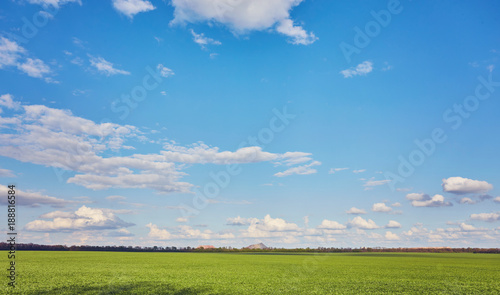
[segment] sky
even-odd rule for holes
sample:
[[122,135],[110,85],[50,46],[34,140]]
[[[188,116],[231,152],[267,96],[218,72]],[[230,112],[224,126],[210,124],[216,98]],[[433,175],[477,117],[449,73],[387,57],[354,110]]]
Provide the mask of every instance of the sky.
[[[260,242],[272,247],[498,247],[500,238],[500,137],[496,136],[500,126],[500,67],[499,1],[451,1],[187,0],[7,0],[0,3],[0,161],[1,215],[7,216],[7,185],[16,185],[18,243],[78,245],[189,246],[207,245],[241,247]],[[7,223],[1,223],[0,230],[6,235]]]

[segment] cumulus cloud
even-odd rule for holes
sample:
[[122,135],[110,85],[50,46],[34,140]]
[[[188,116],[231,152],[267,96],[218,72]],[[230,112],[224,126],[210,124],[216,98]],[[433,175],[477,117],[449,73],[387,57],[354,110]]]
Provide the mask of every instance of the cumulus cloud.
[[365,61],[360,64],[359,64],[355,67],[350,68],[345,70],[343,70],[340,72],[344,77],[345,78],[350,78],[356,76],[364,76],[371,72],[373,69],[373,63],[369,61]]
[[51,72],[50,67],[45,64],[42,60],[38,59],[27,58],[25,62],[21,63],[20,63],[16,66],[22,71],[29,75],[27,76],[38,78],[42,78],[47,74]]
[[6,66],[14,66],[17,64],[17,60],[27,51],[23,47],[19,46],[15,41],[12,41],[4,37],[0,37],[0,69]]
[[89,55],[89,59],[91,66],[93,66],[99,72],[107,76],[109,76],[119,74],[126,75],[130,75],[130,72],[127,71],[114,68],[113,64],[110,62],[101,57],[96,57]]
[[348,228],[346,226],[335,221],[332,221],[324,219],[320,225],[319,224],[318,228],[321,229],[340,230]]
[[45,214],[40,217],[44,219],[53,219],[51,220],[35,220],[26,224],[25,229],[31,231],[65,231],[94,230],[117,229],[134,225],[134,224],[125,222],[115,215],[112,210],[82,206],[76,211],[74,213],[57,211]]
[[20,109],[20,103],[13,100],[13,99],[12,95],[8,94],[3,94],[5,95],[0,95],[0,107],[4,107],[8,109],[12,109],[16,110]]
[[190,226],[184,225],[176,227],[173,231],[167,231],[169,230],[159,228],[157,225],[150,223],[146,225],[150,230],[147,237],[157,240],[173,240],[196,239],[204,240],[215,239],[230,239],[236,237],[231,233],[215,233],[209,229],[202,231],[198,229],[195,229]]
[[441,195],[437,194],[435,195],[431,198],[429,195],[420,193],[411,193],[406,196],[407,199],[411,201],[412,206],[417,207],[435,207],[452,206],[452,203],[448,202],[446,202],[444,197]]
[[298,225],[294,223],[287,222],[283,219],[279,218],[273,218],[268,214],[262,219],[253,221],[246,230],[242,231],[241,236],[249,238],[257,238],[282,236],[286,234],[292,234],[301,230]]
[[[152,189],[162,193],[188,193],[193,185],[179,180],[184,176],[185,164],[216,164],[220,165],[268,162],[288,163],[302,157],[305,153],[297,152],[289,152],[282,154],[276,154],[263,151],[261,147],[244,147],[234,151],[221,151],[216,147],[211,147],[201,142],[188,146],[179,146],[172,142],[164,145],[162,150],[155,154],[134,154],[127,156],[104,156],[106,152],[110,152],[134,148],[124,143],[134,140],[139,141],[144,137],[142,132],[134,126],[111,123],[98,123],[73,115],[70,111],[51,108],[41,105],[23,105],[12,117],[2,116],[0,120],[0,155],[27,162],[55,168],[59,176],[67,171],[77,172],[67,182],[98,190],[115,187],[120,188],[139,188]],[[16,104],[7,99],[3,99],[3,106]],[[308,172],[301,170],[297,174]],[[309,166],[317,164],[313,162]]]
[[462,230],[467,231],[474,231],[478,230],[477,228],[472,225],[466,224],[467,223],[462,223],[459,225]]
[[485,181],[474,180],[466,178],[460,177],[450,177],[450,178],[442,180],[443,191],[448,192],[459,195],[463,194],[476,193],[483,193],[493,189],[493,185],[492,185]]
[[500,220],[500,213],[480,213],[478,214],[471,214],[470,217],[471,219],[476,220],[491,222],[498,221]]
[[451,228],[438,228],[433,230],[425,228],[421,225],[413,227],[408,231],[401,234],[408,240],[421,243],[423,241],[430,243],[436,243],[440,244],[447,243],[454,244],[458,247],[465,242],[472,242],[485,241],[492,242],[498,234],[494,230],[482,228],[477,228],[471,225],[464,223],[458,223],[459,227]]
[[494,197],[494,202],[499,203],[500,203],[500,196],[499,196],[495,198]]
[[392,220],[391,219],[385,227],[386,228],[401,228],[401,224],[399,222]]
[[313,174],[317,173],[317,170],[310,167],[321,165],[321,162],[317,161],[314,161],[309,164],[301,166],[294,167],[286,170],[285,171],[277,173],[273,176],[282,177],[293,175],[306,175]]
[[41,60],[36,58],[32,58],[28,57],[28,51],[22,47],[15,42],[4,37],[0,37],[0,69],[7,67],[15,66],[21,71],[25,73],[31,77],[44,79],[47,82],[55,82],[48,76],[51,72],[51,68]]
[[243,218],[239,216],[238,217],[232,218],[227,218],[227,225],[241,226],[248,225],[252,223],[255,223],[259,221],[257,218]]
[[346,211],[347,214],[366,214],[366,211],[362,209],[359,209],[355,207],[353,207]]
[[291,38],[289,42],[293,44],[308,45],[313,43],[318,39],[313,32],[309,33],[300,26],[294,24],[294,22],[290,19],[285,19],[280,21],[276,28],[276,31]]
[[149,11],[156,9],[150,1],[140,0],[113,0],[113,7],[119,12],[123,14],[132,19],[136,14]]
[[388,240],[400,240],[400,237],[396,234],[393,233],[389,231],[387,231],[385,235],[385,238]]
[[371,229],[375,229],[379,228],[374,221],[370,219],[366,220],[359,216],[358,216],[351,220],[350,220],[348,224],[352,227],[356,227],[362,229],[366,229],[370,230]]
[[[70,204],[75,203],[75,201],[70,201],[46,195],[42,193],[38,192],[30,192],[22,190],[16,189],[16,205],[20,206],[37,207],[43,205],[50,206],[56,208],[60,208]],[[6,186],[0,184],[0,191],[5,192],[5,196],[9,188]],[[0,198],[0,204],[4,205],[8,205],[7,198]]]
[[375,203],[374,205],[373,203],[372,210],[374,212],[388,212],[392,211],[392,208],[388,206],[384,203]]
[[224,0],[172,0],[172,5],[174,8],[174,18],[170,24],[178,24],[204,22],[223,24],[236,34],[243,34],[253,31],[262,31],[271,29],[290,38],[290,42],[294,44],[308,45],[314,42],[318,39],[312,32],[306,32],[300,25],[295,25],[293,21],[290,17],[290,11],[301,3],[303,0],[277,0],[273,1],[261,0],[248,0],[244,1]]

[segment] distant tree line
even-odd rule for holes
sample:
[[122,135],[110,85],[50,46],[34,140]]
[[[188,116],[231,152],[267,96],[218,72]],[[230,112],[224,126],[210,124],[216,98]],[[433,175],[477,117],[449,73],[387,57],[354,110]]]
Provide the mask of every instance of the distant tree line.
[[[238,253],[240,252],[263,253],[291,253],[295,252],[322,253],[362,252],[410,252],[433,253],[493,253],[500,254],[500,248],[449,248],[445,247],[431,248],[385,248],[381,247],[341,248],[329,247],[307,248],[296,248],[292,249],[282,248],[255,249],[224,247],[203,249],[205,248],[181,247],[168,247],[154,246],[150,247],[130,246],[100,246],[82,245],[78,246],[54,245],[42,245],[30,243],[26,244],[16,244],[16,250],[37,251],[104,251],[127,252],[218,252]],[[0,242],[0,250],[9,250],[9,244],[4,242]]]

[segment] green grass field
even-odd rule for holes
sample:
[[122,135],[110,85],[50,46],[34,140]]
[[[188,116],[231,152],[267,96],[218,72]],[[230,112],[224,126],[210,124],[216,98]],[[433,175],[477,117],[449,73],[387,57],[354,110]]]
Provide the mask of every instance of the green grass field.
[[[368,293],[372,294],[393,293],[424,294],[500,294],[500,255],[490,254],[444,254],[410,253],[347,253],[316,255],[312,254],[291,254],[169,253],[65,252],[23,252],[17,254],[17,286],[14,293],[25,294],[353,294]],[[3,293],[11,292],[4,275]]]

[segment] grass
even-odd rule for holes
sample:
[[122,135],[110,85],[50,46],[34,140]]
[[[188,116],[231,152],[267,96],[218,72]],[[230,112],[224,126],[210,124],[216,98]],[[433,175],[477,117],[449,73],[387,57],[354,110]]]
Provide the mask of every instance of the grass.
[[[18,253],[16,262],[17,280],[18,285],[13,293],[24,294],[229,294],[353,294],[368,293],[373,294],[396,293],[419,294],[500,294],[500,255],[490,254],[440,254],[418,253],[378,253],[294,254],[278,255],[215,253],[127,253],[105,252],[45,252],[23,251]],[[1,293],[11,292],[7,286],[7,279],[5,275]]]

